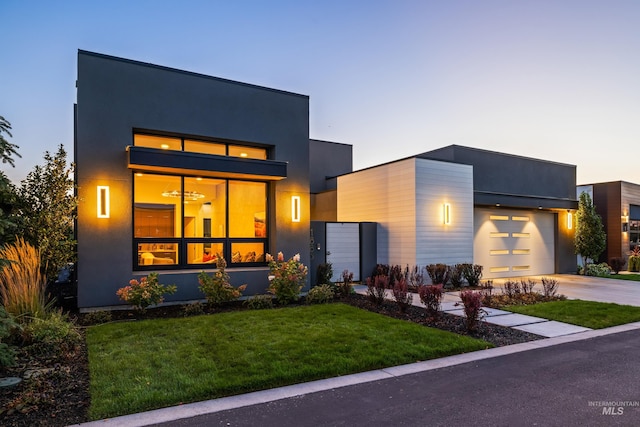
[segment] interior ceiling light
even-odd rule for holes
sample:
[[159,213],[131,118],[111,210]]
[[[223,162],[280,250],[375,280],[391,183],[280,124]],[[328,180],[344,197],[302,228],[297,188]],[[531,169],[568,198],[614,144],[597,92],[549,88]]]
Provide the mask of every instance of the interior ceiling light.
[[[184,196],[184,200],[195,201],[205,198],[204,194],[194,191],[185,191]],[[182,198],[182,192],[177,190],[171,191],[166,191],[161,194],[165,197],[176,198]]]

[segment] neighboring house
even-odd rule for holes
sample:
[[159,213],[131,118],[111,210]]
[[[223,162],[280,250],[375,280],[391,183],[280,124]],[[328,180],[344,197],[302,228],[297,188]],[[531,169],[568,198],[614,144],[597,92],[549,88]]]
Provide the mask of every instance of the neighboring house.
[[[448,147],[352,173],[352,145],[309,139],[309,100],[307,96],[80,50],[78,54],[77,103],[75,107],[75,176],[79,201],[76,232],[78,244],[78,304],[80,309],[121,305],[115,291],[132,280],[159,271],[161,284],[177,284],[178,292],[166,298],[168,302],[201,299],[197,277],[201,271],[214,272],[216,258],[225,257],[233,286],[248,284],[245,296],[266,292],[269,270],[264,254],[282,251],[287,259],[299,252],[303,263],[313,268],[328,258],[337,264],[336,275],[345,265],[360,265],[356,277],[364,280],[376,262],[403,265],[472,262],[483,265],[486,278],[571,272],[576,268],[570,219],[578,204],[575,198],[575,166],[456,146]],[[313,229],[323,232],[314,241]]]
[[600,258],[600,262],[610,262],[611,258],[618,257],[628,258],[628,254],[635,247],[640,245],[640,185],[623,181],[608,182],[582,185],[577,187],[577,196],[586,191],[591,197],[597,213],[601,216],[607,238],[606,248]]
[[575,166],[454,145],[338,177],[337,197],[338,221],[372,221],[378,223],[377,242],[378,259],[379,263],[419,265],[434,263],[450,264],[472,262],[483,266],[485,278],[576,272],[576,260],[573,251],[573,216],[577,206],[575,195]]

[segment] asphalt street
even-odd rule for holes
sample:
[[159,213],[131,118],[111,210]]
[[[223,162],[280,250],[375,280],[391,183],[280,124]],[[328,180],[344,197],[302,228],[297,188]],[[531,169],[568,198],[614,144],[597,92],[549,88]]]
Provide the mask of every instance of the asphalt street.
[[159,424],[157,426],[358,426],[581,426],[640,425],[640,329],[532,350],[394,378],[360,384]]

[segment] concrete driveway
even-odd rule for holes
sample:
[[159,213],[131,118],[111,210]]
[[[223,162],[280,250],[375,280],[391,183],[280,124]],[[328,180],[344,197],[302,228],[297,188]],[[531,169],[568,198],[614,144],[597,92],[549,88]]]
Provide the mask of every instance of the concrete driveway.
[[[541,292],[541,277],[551,277],[559,281],[559,286],[558,293],[566,296],[570,299],[578,299],[591,301],[606,302],[636,306],[640,306],[640,282],[602,278],[569,274],[554,274],[556,275],[532,276],[538,283],[535,288]],[[499,292],[503,282],[500,278],[494,281],[494,285]]]

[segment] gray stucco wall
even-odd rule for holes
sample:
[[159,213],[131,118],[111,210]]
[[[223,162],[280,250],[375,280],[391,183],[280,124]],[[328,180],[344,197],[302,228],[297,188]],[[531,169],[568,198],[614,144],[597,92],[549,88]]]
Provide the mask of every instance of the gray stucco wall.
[[310,170],[309,168],[310,182],[310,189],[311,193],[319,193],[328,190],[336,189],[336,180],[331,180],[327,181],[327,177],[333,177],[352,172],[353,168],[352,163],[352,145],[316,140],[311,139],[309,142]]
[[[133,271],[132,242],[132,173],[127,167],[125,147],[133,144],[133,129],[144,129],[198,137],[209,137],[274,147],[272,159],[288,162],[288,178],[270,184],[269,249],[271,253],[283,251],[288,258],[299,252],[305,265],[309,260],[309,112],[307,96],[290,93],[79,50],[78,61],[76,124],[76,176],[79,200],[77,236],[78,242],[78,303],[81,308],[122,304],[114,293],[133,277],[147,274]],[[197,299],[203,296],[197,289],[197,269],[160,274],[161,282],[177,284],[179,291],[167,301]],[[247,293],[263,292],[267,284],[267,267],[230,270],[234,285],[251,282]],[[96,185],[109,185],[111,193],[111,218],[96,219]],[[301,195],[302,219],[299,223],[291,223],[291,195]]]

